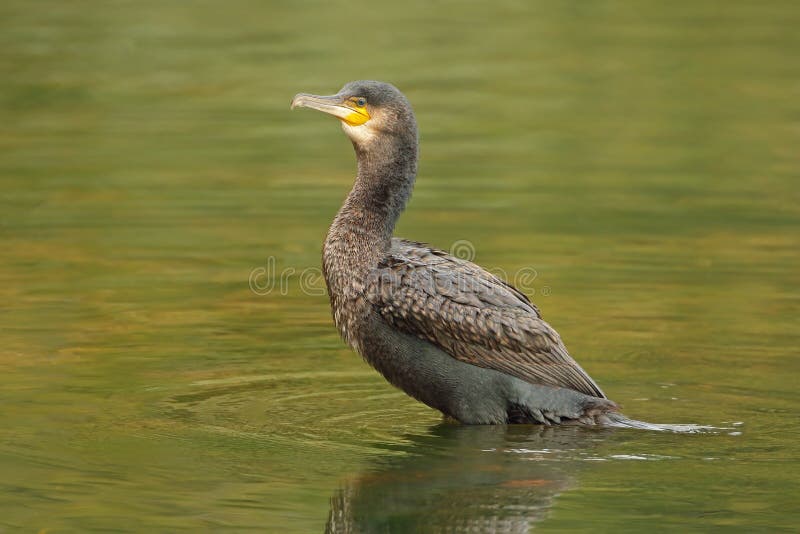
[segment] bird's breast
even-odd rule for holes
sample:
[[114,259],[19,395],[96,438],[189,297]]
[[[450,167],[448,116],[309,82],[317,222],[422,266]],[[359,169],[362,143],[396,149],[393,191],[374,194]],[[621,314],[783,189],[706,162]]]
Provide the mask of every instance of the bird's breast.
[[369,272],[368,266],[360,265],[352,265],[349,259],[337,253],[336,248],[325,247],[323,257],[323,271],[328,291],[334,323],[343,339],[352,347],[359,352],[359,341],[362,328],[369,320],[370,314],[374,312],[366,296],[366,283]]

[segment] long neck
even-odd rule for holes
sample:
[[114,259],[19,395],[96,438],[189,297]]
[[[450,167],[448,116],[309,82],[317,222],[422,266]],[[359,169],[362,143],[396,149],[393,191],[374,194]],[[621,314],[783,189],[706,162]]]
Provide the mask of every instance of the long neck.
[[342,336],[355,348],[358,344],[358,331],[370,309],[363,295],[369,274],[383,258],[391,245],[391,238],[395,225],[411,194],[417,170],[417,145],[416,132],[412,130],[406,139],[375,139],[364,148],[354,142],[358,163],[358,174],[353,187],[330,227],[323,249],[323,269],[335,322]]
[[352,254],[360,254],[362,258],[385,252],[389,247],[394,227],[412,192],[417,170],[417,141],[415,133],[407,139],[377,140],[364,149],[354,144],[358,162],[358,173],[353,187],[334,220],[328,235],[328,242],[344,240]]

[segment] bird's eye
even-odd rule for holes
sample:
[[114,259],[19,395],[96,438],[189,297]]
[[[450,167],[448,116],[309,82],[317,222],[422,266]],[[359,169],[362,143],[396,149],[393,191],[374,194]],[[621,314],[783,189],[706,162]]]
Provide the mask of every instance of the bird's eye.
[[366,102],[365,98],[361,97],[362,98],[358,98],[356,102],[359,107],[364,107],[366,103]]

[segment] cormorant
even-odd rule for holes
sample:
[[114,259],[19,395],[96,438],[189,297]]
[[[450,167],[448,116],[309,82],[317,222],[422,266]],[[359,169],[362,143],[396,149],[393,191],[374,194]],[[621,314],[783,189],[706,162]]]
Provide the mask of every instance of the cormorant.
[[391,383],[419,401],[465,424],[498,424],[509,423],[572,424],[652,427],[645,423],[630,420],[618,413],[618,408],[569,354],[558,333],[543,320],[537,307],[519,290],[473,263],[421,243],[393,237],[393,229],[410,196],[417,174],[418,138],[415,115],[407,98],[392,84],[374,81],[355,81],[346,84],[336,95],[322,96],[300,93],[293,98],[291,106],[312,108],[337,117],[356,150],[358,172],[355,183],[331,225],[323,246],[323,269],[336,326],[344,340]]

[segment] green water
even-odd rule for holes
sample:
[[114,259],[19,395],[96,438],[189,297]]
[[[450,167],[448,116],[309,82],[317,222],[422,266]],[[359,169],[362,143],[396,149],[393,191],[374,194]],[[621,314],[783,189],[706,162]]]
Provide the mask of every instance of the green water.
[[[321,532],[329,524],[351,532],[524,532],[534,526],[544,531],[793,530],[800,522],[800,396],[798,389],[800,323],[800,10],[796,2],[438,2],[27,2],[6,0],[0,11],[0,531],[230,531]],[[721,428],[713,434],[687,435],[618,430],[458,427],[389,386],[337,338],[318,274],[321,240],[355,173],[351,147],[332,118],[287,108],[295,92],[333,93],[346,81],[362,78],[387,79],[406,91],[417,112],[423,142],[419,184],[397,234],[446,248],[468,239],[480,265],[528,275],[523,285],[584,367],[629,416],[653,422],[700,423]]]

